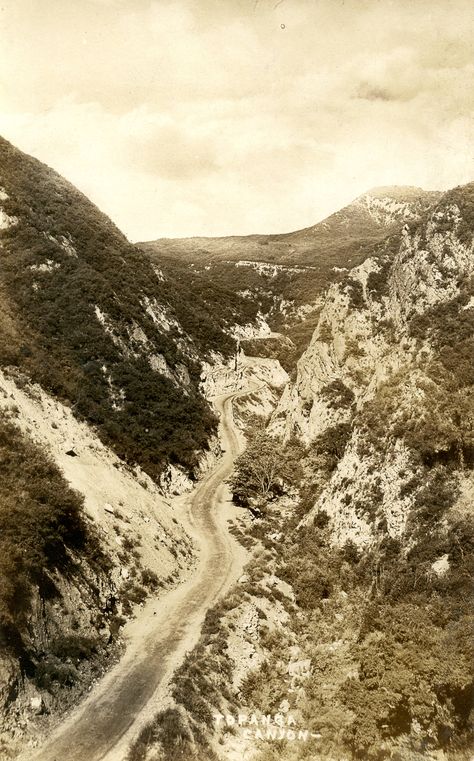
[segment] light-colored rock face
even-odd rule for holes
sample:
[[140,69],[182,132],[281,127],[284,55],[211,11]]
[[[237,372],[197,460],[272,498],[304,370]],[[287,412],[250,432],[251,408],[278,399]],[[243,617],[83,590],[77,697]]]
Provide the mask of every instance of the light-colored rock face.
[[208,401],[219,395],[234,392],[248,388],[254,385],[256,389],[266,390],[281,389],[288,383],[289,377],[278,361],[273,359],[257,357],[247,357],[241,350],[238,355],[228,360],[217,354],[211,355],[211,361],[202,363],[200,390]]
[[243,375],[237,357],[226,359],[221,355],[215,352],[210,355],[210,360],[202,362],[201,367],[200,386],[200,390],[204,397],[209,400],[226,393],[229,393],[243,389],[244,385]]
[[[330,426],[348,420],[350,410],[327,399],[324,392],[331,383],[340,380],[357,398],[366,382],[378,368],[380,358],[388,349],[373,328],[373,319],[379,316],[379,305],[367,303],[365,310],[357,310],[351,307],[350,295],[344,286],[333,285],[329,290],[318,324],[309,347],[298,362],[296,382],[286,387],[271,424],[271,429],[287,436],[295,432],[304,443],[308,443]],[[365,294],[368,275],[379,270],[375,260],[369,259],[360,266],[350,271],[351,279],[359,283]]]
[[432,564],[431,569],[435,572],[437,576],[442,577],[449,571],[450,567],[449,558],[449,554],[444,554],[436,561]]
[[375,471],[370,457],[361,458],[357,450],[357,439],[348,445],[346,452],[329,483],[313,509],[304,520],[309,524],[318,510],[324,510],[332,520],[333,536],[336,543],[342,545],[349,540],[358,545],[371,544],[374,539],[374,517],[385,517],[387,534],[394,538],[401,536],[405,528],[409,510],[412,503],[411,498],[402,496],[405,481],[402,474],[410,472],[408,452],[399,441],[387,453],[381,466]]
[[[472,245],[468,246],[460,241],[457,235],[460,219],[460,209],[454,204],[435,212],[424,229],[424,240],[419,232],[411,233],[408,228],[404,228],[401,248],[394,259],[390,288],[390,314],[399,326],[404,324],[407,318],[415,312],[421,314],[435,304],[448,301],[459,294],[459,280],[468,277],[474,270],[474,261]],[[440,225],[448,227],[441,232],[437,231]]]
[[[120,328],[97,304],[94,311],[98,321],[106,333],[120,350],[124,358],[145,356],[153,371],[169,379],[177,386],[185,390],[191,385],[191,381],[188,369],[184,364],[178,362],[174,368],[170,367],[163,355],[154,351],[154,345],[148,338],[144,330],[135,323],[127,329],[127,334],[125,339]],[[167,318],[165,310],[160,308],[156,301],[152,302],[145,297],[142,305],[144,309],[152,318],[155,323],[167,331],[174,327],[179,326],[177,322]],[[187,356],[191,356],[189,341],[185,337],[177,340],[178,346]],[[60,265],[54,265],[51,261],[33,268],[42,272],[51,271]],[[182,335],[183,331],[179,329]]]
[[0,208],[0,230],[5,230],[9,228],[18,224],[18,220],[16,217],[8,215],[4,210]]
[[406,221],[417,219],[418,215],[416,205],[408,201],[403,201],[388,197],[375,197],[369,193],[364,196],[357,202],[367,210],[372,218],[379,224],[385,226],[389,226],[401,220]]
[[11,702],[15,694],[19,687],[20,678],[13,658],[9,658],[5,653],[0,660],[0,706],[2,709]]
[[72,236],[67,236],[61,235],[56,237],[49,233],[44,232],[43,235],[50,241],[61,248],[69,257],[77,258],[77,252],[72,239]]
[[274,278],[283,271],[289,273],[298,273],[305,270],[305,267],[297,266],[289,267],[286,265],[275,264],[264,262],[245,260],[240,260],[235,263],[237,267],[245,267],[253,269],[259,274]]
[[[157,300],[144,296],[142,303],[144,310],[151,318],[156,325],[167,332],[174,328],[176,328],[181,334],[182,330],[179,324],[169,313],[163,305],[159,304]],[[159,279],[164,279],[164,277]]]
[[44,262],[40,264],[30,266],[30,270],[38,272],[52,272],[56,269],[59,269],[61,265],[57,262],[53,262],[50,258]]
[[240,340],[270,337],[272,333],[271,329],[262,314],[258,314],[255,322],[244,325],[235,325],[230,332],[235,339]]
[[[376,541],[375,523],[383,518],[389,535],[399,538],[403,533],[413,498],[404,487],[408,478],[416,478],[408,451],[399,438],[390,438],[390,426],[409,417],[421,420],[434,403],[435,383],[426,377],[423,368],[433,351],[427,338],[421,346],[409,333],[408,322],[414,315],[423,315],[435,306],[448,302],[458,296],[461,281],[466,282],[474,269],[473,245],[460,240],[458,236],[461,214],[457,204],[447,204],[436,209],[426,223],[415,231],[405,227],[398,250],[386,264],[389,268],[385,287],[378,295],[371,290],[371,273],[380,274],[385,260],[367,259],[362,265],[349,271],[345,280],[329,288],[311,344],[298,362],[296,381],[287,386],[271,419],[270,430],[286,437],[295,434],[308,446],[324,432],[342,423],[350,424],[349,439],[344,454],[313,510],[305,520],[311,521],[316,511],[323,510],[332,518],[334,542],[342,544],[349,539],[361,546]],[[387,422],[387,439],[383,448],[383,456],[367,443],[367,434],[358,429],[358,416],[387,383],[396,385],[397,405]],[[370,203],[369,209],[404,214],[402,208]],[[470,302],[459,308],[470,309]],[[342,403],[341,388],[346,401]]]
[[[8,215],[0,206],[0,230],[5,230],[17,224],[18,224],[18,218]],[[8,200],[9,197],[4,188],[0,187],[0,202]]]
[[[0,230],[5,230],[9,228],[18,224],[18,220],[16,217],[8,215],[0,205]],[[9,196],[8,195],[4,188],[0,187],[0,202],[8,200]]]
[[263,656],[256,643],[258,642],[259,620],[257,608],[254,603],[244,603],[234,612],[234,629],[229,633],[228,648],[233,657],[235,665],[232,678],[232,689],[237,692],[241,683],[250,670],[255,669],[263,662]]

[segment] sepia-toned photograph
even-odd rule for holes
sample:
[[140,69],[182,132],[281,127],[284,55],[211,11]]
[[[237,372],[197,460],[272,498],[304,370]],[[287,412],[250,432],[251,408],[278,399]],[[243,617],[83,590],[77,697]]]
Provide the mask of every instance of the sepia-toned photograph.
[[469,0],[0,0],[0,761],[474,761],[474,5]]

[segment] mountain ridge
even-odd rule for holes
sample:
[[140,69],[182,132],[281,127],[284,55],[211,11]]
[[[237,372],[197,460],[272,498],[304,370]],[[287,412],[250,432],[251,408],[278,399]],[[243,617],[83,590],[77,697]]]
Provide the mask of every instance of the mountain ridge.
[[[329,238],[345,232],[343,225],[347,226],[348,222],[347,217],[363,215],[363,219],[356,219],[357,225],[370,224],[369,234],[366,228],[347,241],[342,241],[339,247],[332,245],[333,253],[339,257],[355,246],[380,241],[389,231],[386,226],[375,224],[369,214],[362,214],[361,208],[368,197],[377,200],[384,197],[414,206],[412,217],[419,216],[442,196],[442,192],[425,190],[410,186],[386,186],[372,189],[354,199],[351,203],[317,223],[308,227],[286,233],[276,234],[254,234],[243,236],[206,237],[163,239],[136,244],[150,254],[158,252],[170,256],[180,256],[189,261],[209,263],[213,261],[227,259],[234,260],[238,258],[288,264],[299,263],[308,265],[317,263],[314,256],[323,253],[314,246],[328,244]],[[263,249],[272,244],[271,256]]]
[[138,246],[154,261],[166,262],[170,271],[184,269],[212,282],[221,284],[228,290],[234,290],[255,304],[273,331],[280,332],[296,346],[288,352],[288,346],[269,345],[270,356],[277,356],[288,371],[294,369],[295,363],[309,342],[325,290],[340,279],[348,269],[360,264],[392,236],[396,236],[405,224],[417,224],[444,195],[437,191],[427,191],[410,186],[376,188],[358,197],[350,204],[316,225],[297,231],[280,235],[259,235],[210,239],[181,239],[156,241]]

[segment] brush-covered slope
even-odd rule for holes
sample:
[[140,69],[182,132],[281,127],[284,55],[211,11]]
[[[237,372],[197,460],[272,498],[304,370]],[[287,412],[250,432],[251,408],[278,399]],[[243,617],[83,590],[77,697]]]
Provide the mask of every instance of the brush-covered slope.
[[188,538],[156,484],[142,470],[125,466],[114,453],[101,442],[87,423],[78,421],[70,409],[25,379],[24,373],[0,370],[0,758],[10,758],[28,737],[34,742],[48,726],[48,717],[71,707],[111,661],[122,624],[133,613],[134,605],[172,585],[193,557]]
[[[308,685],[304,704],[307,715],[319,716],[320,757],[344,752],[351,758],[468,758],[473,689],[472,654],[472,577],[474,565],[474,183],[446,193],[420,223],[407,224],[400,235],[330,288],[311,344],[299,361],[296,381],[285,392],[271,424],[272,431],[297,436],[305,447],[306,483],[297,512],[299,526],[287,540],[280,571],[292,583],[298,603],[307,615],[305,648],[314,654],[316,667],[330,676],[332,694],[323,696],[316,673]],[[322,636],[335,641],[332,659],[323,657],[311,638]],[[314,610],[321,622],[314,628]],[[288,751],[288,759],[299,757]],[[448,756],[437,754],[442,747]]]
[[198,391],[201,358],[214,351],[229,354],[236,344],[229,334],[235,311],[219,293],[213,300],[222,304],[217,315],[182,277],[175,282],[128,242],[116,226],[78,191],[52,170],[0,139],[0,311],[0,365],[18,367],[50,393],[72,405],[76,415],[94,425],[103,441],[129,462],[137,462],[156,479],[170,461],[191,472],[215,427],[215,420]]
[[215,429],[215,419],[199,391],[201,359],[218,352],[226,356],[234,350],[232,307],[220,311],[217,321],[185,282],[174,282],[132,246],[106,216],[54,171],[0,139],[0,757],[12,757],[25,733],[33,737],[47,727],[48,717],[73,704],[111,660],[118,634],[134,606],[172,584],[193,559],[191,544],[160,491],[172,475],[192,474]]

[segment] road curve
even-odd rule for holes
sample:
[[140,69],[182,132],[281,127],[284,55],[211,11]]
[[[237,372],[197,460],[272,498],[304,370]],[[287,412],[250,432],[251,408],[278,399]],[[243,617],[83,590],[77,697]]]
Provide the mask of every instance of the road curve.
[[232,411],[232,399],[251,392],[247,390],[225,395],[216,400],[215,405],[220,415],[220,437],[225,452],[213,470],[208,473],[188,498],[188,517],[191,530],[199,549],[199,562],[191,578],[170,592],[150,609],[151,620],[141,636],[132,638],[123,657],[94,688],[89,695],[58,727],[41,747],[20,757],[24,761],[125,761],[130,742],[153,709],[157,710],[173,673],[186,654],[197,642],[205,613],[237,578],[241,571],[241,556],[228,534],[225,523],[217,509],[225,489],[224,483],[232,469],[234,459],[241,450],[241,444],[234,425]]

